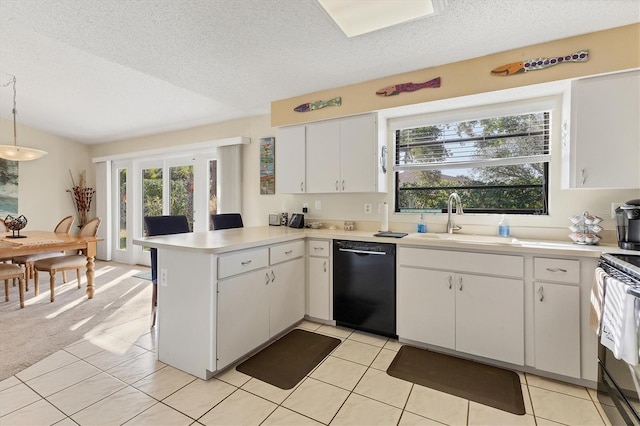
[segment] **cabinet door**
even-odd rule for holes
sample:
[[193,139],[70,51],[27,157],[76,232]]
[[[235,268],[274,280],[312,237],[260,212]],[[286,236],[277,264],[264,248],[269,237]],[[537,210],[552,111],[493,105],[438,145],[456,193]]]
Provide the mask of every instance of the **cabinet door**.
[[308,288],[307,315],[311,317],[326,320],[330,320],[330,289],[329,258],[325,257],[308,257]]
[[575,168],[573,172],[574,188],[640,188],[640,119],[640,71],[634,71],[575,81],[572,86],[571,150],[575,152]]
[[266,283],[269,278],[267,268],[240,275],[218,282],[217,329],[217,369],[219,370],[260,345],[269,339],[269,297]]
[[455,291],[453,287],[453,273],[414,268],[400,267],[398,271],[397,294],[397,333],[399,337],[446,348],[455,349]]
[[575,286],[536,282],[535,287],[534,322],[535,367],[541,370],[578,378],[581,376],[580,359],[580,310],[579,287]]
[[269,323],[270,336],[273,336],[300,320],[304,317],[305,309],[305,267],[304,258],[300,258],[290,261],[284,262],[272,267],[269,272],[268,299],[264,299],[263,302],[269,301]]
[[306,141],[306,149],[307,193],[333,193],[341,191],[340,166],[340,120],[332,120],[332,121],[310,124],[307,126]]
[[278,128],[276,133],[275,154],[276,188],[276,193],[305,193],[305,126],[293,126],[291,127]]
[[456,305],[456,349],[463,352],[520,365],[524,365],[524,312],[523,281],[519,280],[462,274],[458,274],[455,279]]
[[340,189],[344,192],[375,192],[377,184],[377,131],[375,115],[364,115],[341,120],[340,135],[340,153],[341,175]]

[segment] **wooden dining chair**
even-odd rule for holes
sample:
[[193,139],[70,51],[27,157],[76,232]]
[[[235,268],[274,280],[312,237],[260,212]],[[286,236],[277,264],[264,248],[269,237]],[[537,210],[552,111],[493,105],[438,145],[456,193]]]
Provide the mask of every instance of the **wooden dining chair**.
[[[35,277],[34,281],[37,295],[39,281],[38,274],[41,270],[49,273],[50,283],[50,301],[53,302],[54,298],[55,276],[58,271],[76,270],[78,284],[78,288],[81,288],[81,279],[80,270],[86,266],[87,260],[85,254],[73,254],[47,258],[38,260],[34,262]],[[98,217],[91,220],[82,227],[79,233],[80,236],[91,237],[96,237],[102,219]]]
[[214,231],[215,230],[229,229],[236,228],[242,228],[243,224],[242,217],[240,213],[224,213],[222,214],[212,214],[211,217],[213,224]]
[[0,280],[5,280],[5,301],[8,302],[9,300],[9,280],[17,279],[19,283],[19,288],[20,308],[24,308],[24,281],[25,273],[23,269],[18,265],[7,263],[0,263]]
[[[167,215],[163,216],[148,216],[144,217],[147,232],[147,236],[154,236],[186,233],[190,232],[188,221],[185,215]],[[151,328],[155,325],[157,304],[157,248],[150,248],[151,264],[152,286]]]
[[[65,252],[61,252],[56,252],[41,253],[19,256],[12,258],[13,263],[23,266],[25,270],[25,290],[29,292],[29,280],[34,278],[35,276],[34,262],[38,260],[46,258],[63,256]],[[54,233],[65,234],[69,234],[72,225],[73,225],[75,218],[72,216],[67,216],[58,223],[54,229]],[[63,271],[63,282],[67,283],[66,275],[66,271]],[[38,293],[37,289],[39,287],[34,283],[34,287],[36,290],[35,294],[37,297]]]

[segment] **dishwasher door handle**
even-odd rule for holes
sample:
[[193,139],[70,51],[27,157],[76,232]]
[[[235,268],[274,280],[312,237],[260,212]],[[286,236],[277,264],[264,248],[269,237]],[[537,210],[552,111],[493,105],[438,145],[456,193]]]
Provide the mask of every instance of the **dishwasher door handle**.
[[378,252],[361,250],[351,249],[347,249],[339,248],[339,251],[343,252],[347,252],[359,254],[363,254],[380,255],[385,255],[388,253],[384,252]]

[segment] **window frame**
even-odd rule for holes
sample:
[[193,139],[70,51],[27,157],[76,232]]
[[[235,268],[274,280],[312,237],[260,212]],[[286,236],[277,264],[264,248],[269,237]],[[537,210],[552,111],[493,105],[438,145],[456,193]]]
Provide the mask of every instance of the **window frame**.
[[[518,214],[548,216],[550,210],[549,206],[550,166],[552,159],[553,123],[560,111],[560,101],[554,97],[524,99],[517,101],[482,105],[470,108],[464,108],[393,118],[389,120],[389,127],[390,137],[393,142],[394,156],[394,166],[397,159],[397,132],[402,129],[432,126],[460,122],[528,114],[538,112],[549,112],[549,122],[546,135],[547,141],[546,160],[542,161],[543,165],[542,175],[544,180],[542,184],[542,190],[544,195],[543,208],[534,210],[528,209],[477,209],[465,207],[465,213],[494,214]],[[400,179],[399,172],[394,168],[394,211],[401,214],[432,213],[436,212],[447,213],[446,207],[441,209],[422,209],[400,210]],[[453,192],[460,188],[459,186],[451,186],[436,188]],[[447,170],[447,165],[436,170]]]

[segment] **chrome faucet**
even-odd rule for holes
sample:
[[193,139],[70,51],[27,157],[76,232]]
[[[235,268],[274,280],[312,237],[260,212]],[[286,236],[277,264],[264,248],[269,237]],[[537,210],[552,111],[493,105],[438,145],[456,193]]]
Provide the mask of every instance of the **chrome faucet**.
[[448,199],[447,206],[448,219],[447,222],[447,233],[451,234],[455,231],[462,229],[460,226],[453,224],[451,217],[452,207],[453,201],[455,201],[456,214],[461,215],[463,214],[463,210],[461,201],[460,196],[454,192],[450,194]]

